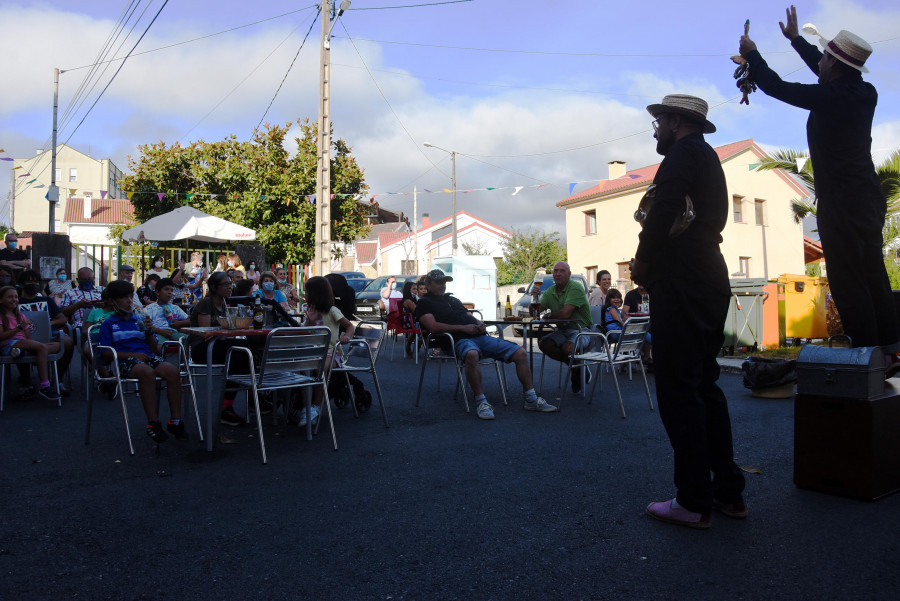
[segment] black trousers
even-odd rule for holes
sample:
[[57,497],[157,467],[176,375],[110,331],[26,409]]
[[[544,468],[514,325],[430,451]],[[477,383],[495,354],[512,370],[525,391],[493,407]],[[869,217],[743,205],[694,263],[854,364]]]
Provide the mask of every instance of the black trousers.
[[[710,512],[714,497],[724,503],[734,503],[741,499],[745,483],[743,475],[734,462],[731,423],[725,395],[716,383],[720,372],[716,357],[724,342],[724,328],[730,296],[727,290],[727,276],[724,271],[725,284],[714,291],[703,284],[703,270],[675,269],[669,275],[655,281],[652,290],[651,330],[653,339],[654,370],[659,411],[674,452],[674,483],[677,489],[677,502],[689,510],[702,513]],[[683,267],[688,267],[690,260],[686,260]]]
[[854,346],[882,346],[886,352],[900,352],[897,316],[889,280],[883,261],[882,246],[883,242],[882,225],[884,220],[883,211],[880,219],[852,217],[832,208],[820,201],[817,219],[820,238],[825,256],[829,286],[846,334],[851,337]]

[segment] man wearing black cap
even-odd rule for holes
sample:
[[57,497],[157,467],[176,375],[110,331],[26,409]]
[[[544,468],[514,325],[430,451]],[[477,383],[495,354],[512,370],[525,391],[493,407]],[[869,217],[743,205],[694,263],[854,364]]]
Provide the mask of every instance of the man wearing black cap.
[[476,411],[479,418],[487,420],[494,419],[493,409],[483,392],[481,371],[479,361],[484,357],[515,363],[517,376],[524,388],[524,410],[543,412],[555,412],[558,408],[549,404],[535,392],[525,350],[515,344],[487,335],[485,324],[470,314],[459,300],[446,293],[446,282],[454,280],[439,269],[434,269],[425,276],[427,294],[417,302],[415,316],[424,330],[434,334],[450,333],[453,337],[456,355],[464,360],[466,376],[475,395]]
[[898,323],[889,280],[883,260],[883,229],[886,213],[886,202],[871,156],[871,131],[877,99],[876,87],[862,79],[862,72],[868,71],[864,65],[873,50],[865,40],[846,30],[840,31],[832,40],[820,39],[824,54],[800,36],[796,10],[792,5],[787,11],[787,24],[780,23],[781,31],[819,80],[818,84],[785,83],[766,63],[749,37],[743,36],[740,41],[740,54],[748,60],[753,79],[766,94],[794,106],[809,110],[807,132],[817,200],[817,224],[828,272],[829,286],[846,332],[855,346],[881,346],[885,354],[887,378],[900,372]]
[[[734,462],[730,418],[725,395],[718,386],[719,368],[716,357],[724,342],[724,328],[731,295],[728,269],[719,248],[729,211],[726,179],[718,156],[702,135],[715,132],[715,126],[706,119],[708,103],[694,96],[674,94],[647,108],[653,118],[658,153],[665,156],[654,178],[656,198],[645,220],[632,269],[632,280],[647,289],[654,299],[651,323],[657,396],[660,414],[674,452],[674,481],[677,491],[675,499],[650,504],[645,511],[655,519],[695,528],[709,528],[712,507],[734,518],[747,517],[742,494],[745,479]],[[673,233],[673,226],[686,210],[686,195],[692,199],[695,217],[681,233]]]

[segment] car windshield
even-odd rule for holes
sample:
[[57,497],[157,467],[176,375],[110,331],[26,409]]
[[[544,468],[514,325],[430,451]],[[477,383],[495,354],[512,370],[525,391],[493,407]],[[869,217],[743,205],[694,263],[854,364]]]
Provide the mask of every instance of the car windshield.
[[366,291],[380,291],[386,284],[387,280],[387,276],[382,277],[370,281],[368,285],[362,290]]
[[358,293],[364,289],[372,280],[368,279],[348,279],[347,282],[350,287],[353,288],[354,292]]

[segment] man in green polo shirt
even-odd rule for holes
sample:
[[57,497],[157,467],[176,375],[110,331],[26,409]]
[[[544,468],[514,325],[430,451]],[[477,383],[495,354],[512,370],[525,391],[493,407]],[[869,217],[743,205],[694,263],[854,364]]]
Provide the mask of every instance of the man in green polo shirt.
[[[586,292],[579,282],[571,280],[570,266],[565,262],[559,262],[554,265],[553,272],[554,286],[548,288],[543,294],[540,301],[541,309],[550,309],[550,319],[571,319],[573,322],[561,324],[556,331],[542,338],[539,343],[539,347],[544,354],[554,360],[567,363],[575,350],[574,341],[578,333],[585,329],[590,329],[593,324]],[[574,392],[581,392],[581,376],[580,369],[574,369],[572,373],[572,387]]]

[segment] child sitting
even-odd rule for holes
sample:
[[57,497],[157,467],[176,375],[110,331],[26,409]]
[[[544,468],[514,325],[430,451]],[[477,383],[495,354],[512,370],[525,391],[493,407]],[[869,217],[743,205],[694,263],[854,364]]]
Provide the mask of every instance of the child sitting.
[[175,282],[169,278],[163,278],[158,282],[156,291],[158,297],[157,302],[146,306],[144,310],[152,322],[151,330],[156,335],[159,342],[166,340],[175,340],[186,337],[186,334],[181,334],[178,330],[183,327],[190,326],[189,316],[177,305],[172,304],[175,288]]
[[[623,304],[623,298],[621,292],[615,288],[610,288],[608,292],[603,306],[604,308],[602,324],[606,331],[608,340],[612,342],[619,340],[621,330],[624,324],[620,311]],[[644,344],[642,348],[642,359],[645,364],[650,364],[651,340],[651,335],[647,332]]]
[[[146,428],[147,435],[159,444],[169,439],[158,419],[158,403],[156,381],[157,376],[165,380],[170,413],[167,429],[178,440],[188,440],[181,414],[182,383],[178,368],[173,364],[164,362],[159,355],[159,345],[151,330],[151,323],[149,317],[140,323],[133,312],[133,286],[126,281],[118,280],[110,283],[105,290],[116,312],[101,324],[99,341],[100,345],[113,347],[117,352],[119,373],[122,378],[137,379],[139,392],[148,421]],[[112,353],[107,351],[104,358],[112,360]]]
[[48,355],[59,350],[59,342],[43,343],[29,339],[35,325],[25,318],[18,309],[19,299],[15,286],[5,286],[0,289],[0,354],[7,356],[17,356],[24,352],[36,355],[37,359],[36,363],[40,381],[38,393],[48,400],[59,400],[60,395],[57,389],[49,383],[47,359]]

